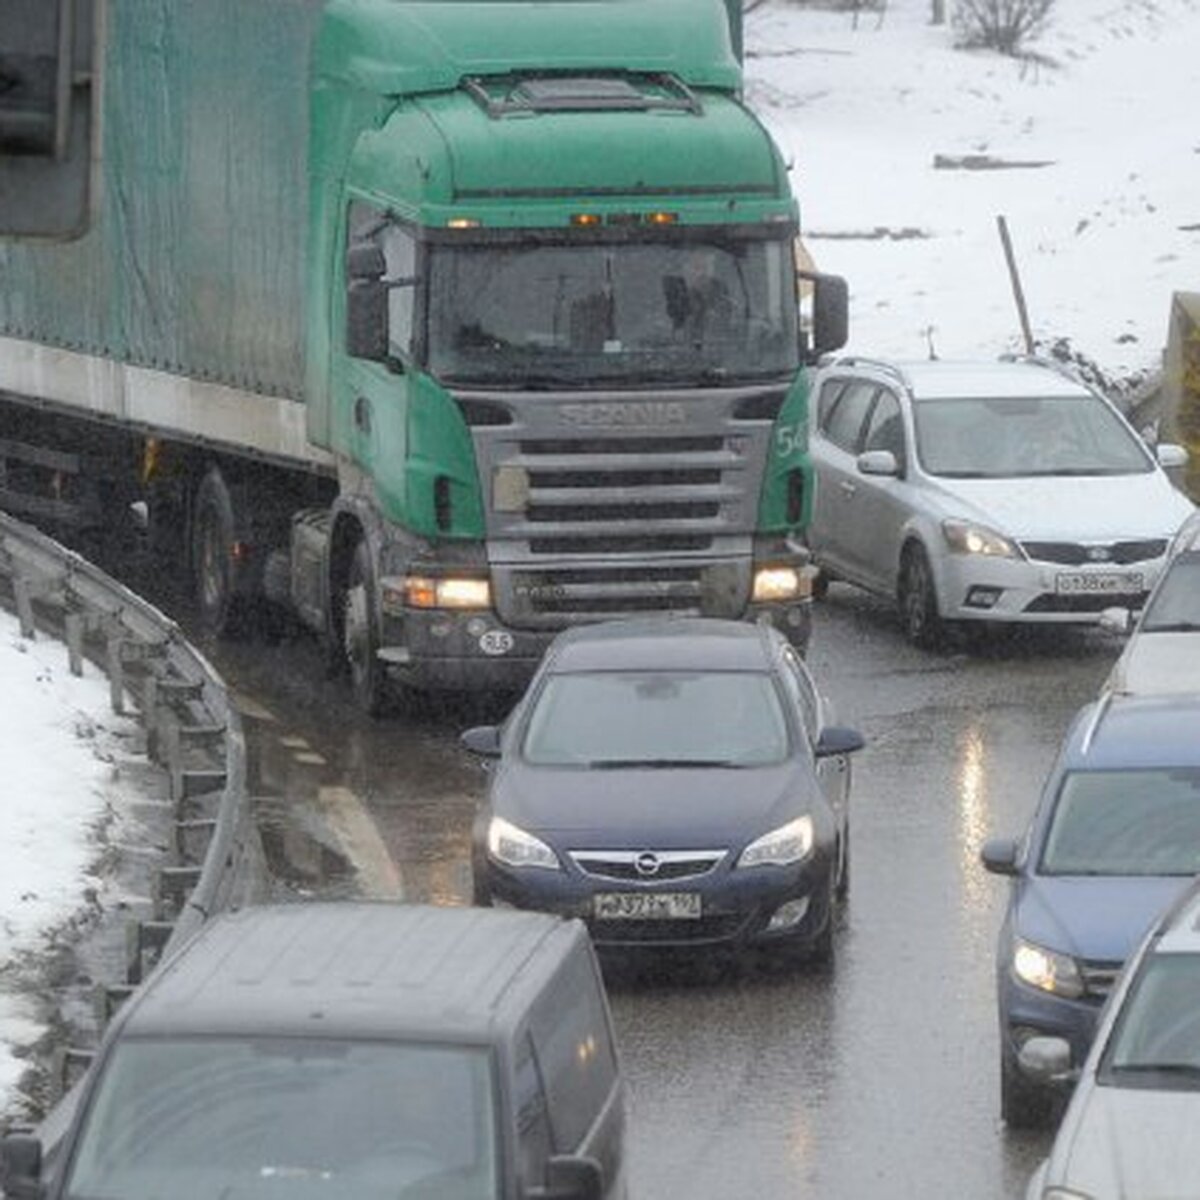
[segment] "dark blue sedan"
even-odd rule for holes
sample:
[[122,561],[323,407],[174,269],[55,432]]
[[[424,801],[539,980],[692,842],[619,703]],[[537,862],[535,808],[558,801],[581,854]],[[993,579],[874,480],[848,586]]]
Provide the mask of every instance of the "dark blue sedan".
[[1063,1037],[1071,1046],[1073,1065],[1081,1064],[1091,1043],[1100,1009],[1124,962],[1152,922],[1200,870],[1200,697],[1116,697],[1110,693],[1078,712],[1044,788],[1041,801],[1022,840],[989,840],[981,854],[987,870],[1012,877],[1010,900],[999,938],[997,959],[1002,1115],[1011,1127],[1037,1126],[1049,1120],[1057,1098],[1052,1089],[1023,1069],[1020,1048],[1035,1035]]
[[832,958],[834,901],[849,885],[849,754],[863,745],[858,732],[833,725],[806,666],[784,637],[765,625],[698,619],[651,619],[594,625],[566,631],[553,642],[528,690],[504,726],[469,729],[463,739],[475,752],[499,757],[475,830],[473,858],[476,901],[581,916],[599,946],[759,946],[799,957]]

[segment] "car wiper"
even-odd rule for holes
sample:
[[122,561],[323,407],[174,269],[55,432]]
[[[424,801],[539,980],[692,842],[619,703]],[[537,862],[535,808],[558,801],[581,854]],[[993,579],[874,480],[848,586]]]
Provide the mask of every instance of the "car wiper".
[[617,769],[640,768],[656,769],[677,768],[737,768],[743,765],[731,760],[698,759],[610,759],[589,761],[588,767],[594,769]]
[[1143,632],[1187,632],[1200,631],[1200,622],[1188,621],[1179,621],[1170,623],[1147,625],[1143,627]]
[[1110,1069],[1113,1074],[1154,1073],[1191,1077],[1200,1080],[1200,1064],[1176,1062],[1136,1062],[1132,1063],[1113,1064]]

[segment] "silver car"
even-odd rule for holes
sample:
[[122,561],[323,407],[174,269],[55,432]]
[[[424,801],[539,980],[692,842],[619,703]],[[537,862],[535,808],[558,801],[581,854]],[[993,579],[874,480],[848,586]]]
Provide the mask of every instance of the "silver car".
[[[1200,887],[1194,886],[1149,932],[1111,997],[1050,1152],[1029,1183],[1026,1200],[1102,1200],[1109,1197],[1195,1197],[1200,1189],[1200,1038]],[[1023,1065],[1050,1078],[1068,1075],[1071,1049],[1062,1038],[1032,1037],[1022,1049]]]
[[816,372],[810,450],[816,474],[816,492],[809,541],[820,574],[817,595],[830,579],[840,579],[896,600],[905,633],[917,645],[937,645],[951,624],[971,622],[1095,623],[1106,606],[1141,607],[1163,565],[1171,537],[1195,507],[1171,483],[1163,469],[1186,462],[1186,450],[1164,444],[1155,455],[1111,403],[1049,363],[1031,360],[898,363],[853,357],[837,359]]

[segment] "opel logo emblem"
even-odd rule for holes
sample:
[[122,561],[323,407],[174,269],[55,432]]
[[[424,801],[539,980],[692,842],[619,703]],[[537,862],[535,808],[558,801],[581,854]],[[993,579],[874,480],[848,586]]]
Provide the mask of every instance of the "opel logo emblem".
[[656,876],[660,868],[660,860],[654,852],[647,851],[638,854],[634,863],[635,869],[640,876],[651,877]]
[[1088,548],[1087,556],[1090,561],[1097,562],[1109,561],[1110,555],[1108,548],[1104,546],[1093,546]]

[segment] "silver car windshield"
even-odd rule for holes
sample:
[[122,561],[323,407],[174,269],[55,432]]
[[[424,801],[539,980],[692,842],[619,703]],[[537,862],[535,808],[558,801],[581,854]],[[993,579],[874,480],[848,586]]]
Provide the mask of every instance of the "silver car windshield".
[[1149,632],[1200,631],[1200,552],[1189,551],[1181,554],[1173,561],[1147,607],[1142,619],[1141,629]]
[[1145,968],[1126,999],[1103,1058],[1099,1074],[1101,1082],[1130,1086],[1200,1089],[1200,982],[1200,954],[1159,952],[1147,960]]
[[326,1197],[385,1200],[444,1195],[479,1200],[496,1197],[498,1176],[490,1057],[486,1049],[290,1038],[169,1040],[158,1038],[120,1041],[104,1068],[71,1169],[65,1195],[80,1200],[187,1200]]
[[1200,766],[1183,768],[1068,772],[1063,781],[1044,844],[1038,872],[1051,875],[1190,876],[1200,872]]
[[743,672],[610,672],[553,675],[537,698],[525,732],[522,756],[536,765],[607,767],[640,766],[745,767],[781,763],[789,753],[788,728],[779,693],[769,674]]
[[575,387],[656,381],[698,385],[726,380],[792,376],[799,365],[798,311],[791,244],[783,240],[680,241],[657,242],[436,246],[430,252],[428,358],[431,369],[447,382],[516,386]]
[[917,449],[922,468],[930,475],[963,478],[999,478],[1076,475],[1124,475],[1150,472],[1154,466],[1146,448],[1102,400],[1087,395],[1037,398],[961,398],[920,400],[913,406]]

